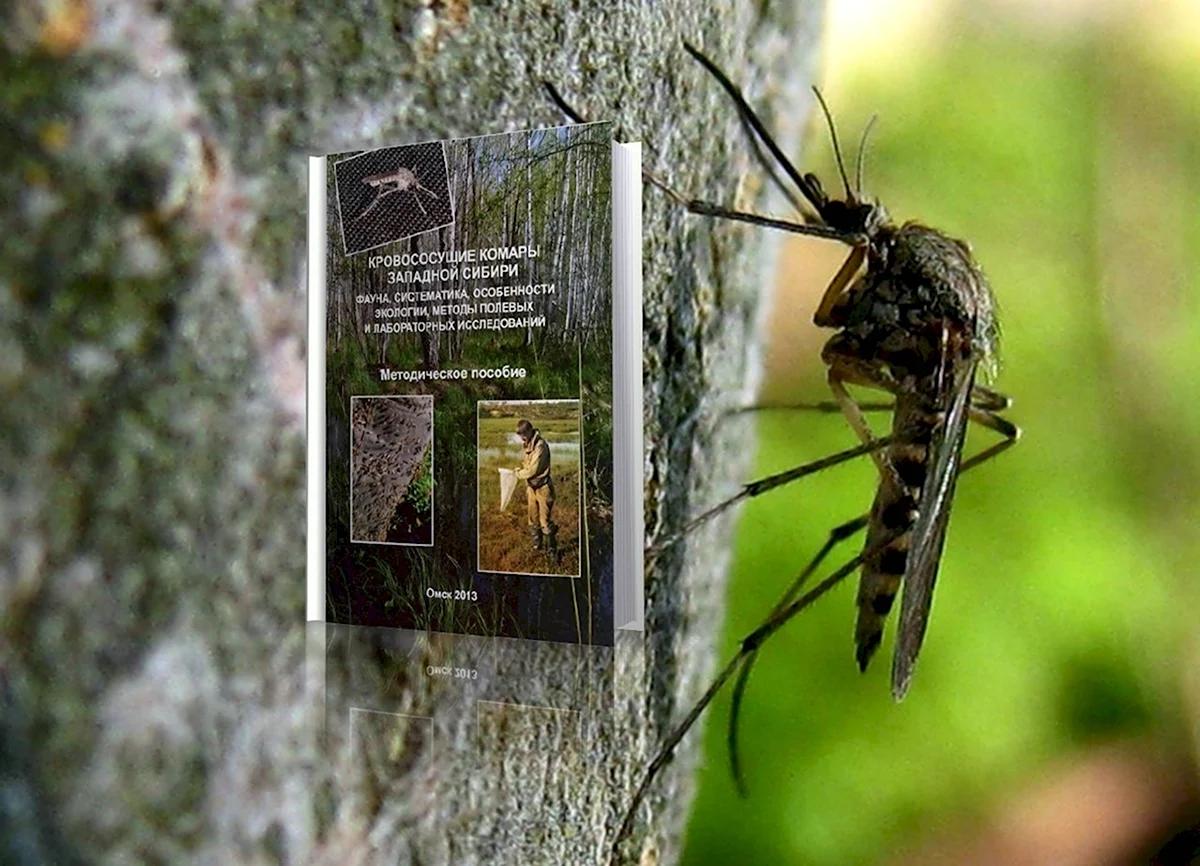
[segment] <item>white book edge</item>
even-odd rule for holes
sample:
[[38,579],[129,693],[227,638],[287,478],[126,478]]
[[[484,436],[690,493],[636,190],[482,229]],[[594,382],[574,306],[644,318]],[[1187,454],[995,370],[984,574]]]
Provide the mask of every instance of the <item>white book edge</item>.
[[327,164],[326,157],[309,157],[308,192],[307,329],[308,333],[306,422],[307,430],[306,523],[306,581],[307,591],[306,620],[325,622],[326,558],[326,498],[324,489],[326,476],[325,399],[326,346]]
[[614,143],[612,197],[613,219],[613,370],[614,538],[614,618],[617,629],[644,631],[644,537],[642,328],[642,184],[640,143]]

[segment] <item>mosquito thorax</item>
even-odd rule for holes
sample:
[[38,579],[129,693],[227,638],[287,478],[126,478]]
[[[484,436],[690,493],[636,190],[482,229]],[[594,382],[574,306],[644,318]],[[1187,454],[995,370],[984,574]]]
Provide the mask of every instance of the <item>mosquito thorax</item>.
[[922,380],[936,373],[946,346],[941,344],[947,339],[960,347],[959,351],[981,363],[985,377],[994,361],[998,336],[993,299],[986,279],[963,244],[928,226],[910,222],[898,227],[887,222],[872,229],[865,271],[841,296],[831,310],[828,323],[839,330],[826,348],[827,353],[851,353],[868,361],[886,364],[897,381],[911,374]]

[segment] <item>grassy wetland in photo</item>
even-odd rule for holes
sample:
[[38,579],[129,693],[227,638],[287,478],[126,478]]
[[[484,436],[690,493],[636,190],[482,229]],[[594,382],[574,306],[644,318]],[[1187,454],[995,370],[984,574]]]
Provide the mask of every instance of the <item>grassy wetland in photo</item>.
[[[833,4],[823,85],[851,172],[859,134],[877,111],[865,162],[864,192],[885,204],[898,224],[912,218],[970,242],[996,293],[1002,329],[997,387],[1014,399],[1008,416],[1024,429],[1016,447],[960,477],[925,643],[910,693],[896,705],[887,688],[895,624],[889,622],[879,656],[863,676],[854,663],[855,578],[848,580],[766,642],[746,691],[739,730],[749,798],[740,799],[730,778],[726,746],[729,694],[715,701],[704,733],[706,753],[683,862],[689,866],[737,863],[828,865],[867,864],[1147,863],[1173,834],[1200,822],[1196,768],[1200,745],[1200,591],[1195,572],[1200,550],[1200,416],[1195,398],[1200,372],[1200,150],[1200,10],[1187,3],[898,2]],[[878,475],[866,459],[813,476],[748,504],[740,520],[721,658],[732,654],[836,525],[868,510]],[[837,244],[801,240],[784,248],[762,402],[829,399],[819,352],[828,334],[809,325],[823,288],[846,255]],[[775,412],[759,416],[756,478],[855,445],[855,437],[840,416]],[[800,166],[840,190],[823,118],[813,110]],[[823,575],[862,551],[860,536],[839,546]],[[975,454],[999,437],[972,428],[963,455]],[[882,434],[891,418],[873,412],[869,422]],[[689,190],[700,197],[720,197],[721,190]]]
[[[358,254],[345,256],[335,207],[328,212],[327,403],[327,617],[333,622],[593,643],[612,642],[612,465],[611,128],[603,123],[445,142],[455,223]],[[434,440],[430,491],[432,504],[432,547],[352,543],[349,532],[350,405],[370,395],[422,395],[433,400]],[[480,490],[477,405],[481,401],[518,401],[530,407],[558,405],[536,401],[571,399],[572,421],[543,412],[553,453],[558,562],[532,550],[523,488],[479,548],[480,502],[486,503],[485,524],[494,513],[499,493]],[[380,200],[369,219],[409,200],[398,192]],[[329,171],[329,202],[335,202],[334,170]],[[587,546],[580,542],[584,526],[591,532]],[[330,156],[331,166],[350,156]]]
[[[480,403],[478,413],[479,567],[480,571],[578,576],[581,552],[579,497],[580,475],[580,402],[575,400],[529,402],[521,401]],[[500,470],[521,467],[524,446],[514,429],[521,419],[529,420],[549,446],[551,457],[551,474],[555,499],[552,510],[552,519],[557,528],[558,559],[553,562],[545,550],[532,547],[526,482],[518,479],[506,508],[501,508]]]

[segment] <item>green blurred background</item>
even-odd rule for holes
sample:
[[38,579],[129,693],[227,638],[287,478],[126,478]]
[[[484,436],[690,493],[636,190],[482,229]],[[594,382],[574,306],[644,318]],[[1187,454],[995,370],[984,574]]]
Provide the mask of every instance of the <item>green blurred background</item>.
[[[881,114],[868,153],[866,187],[901,221],[914,218],[971,241],[1001,304],[1003,366],[995,386],[1015,399],[1010,416],[1025,432],[1016,448],[966,476],[959,486],[927,637],[911,693],[894,705],[888,685],[893,621],[870,671],[860,676],[853,662],[854,585],[849,581],[768,641],[742,707],[743,760],[751,796],[739,800],[730,779],[725,745],[728,693],[709,711],[698,793],[684,863],[1144,863],[1173,832],[1200,820],[1195,767],[1200,697],[1200,602],[1195,571],[1200,541],[1200,327],[1200,4],[1177,2],[835,2],[821,80],[849,152],[872,111]],[[873,468],[866,461],[834,469],[751,503],[742,511],[721,656],[727,658],[836,524],[866,511],[873,495]],[[825,399],[820,333],[809,320],[839,250],[801,239],[783,257],[764,397],[767,401]],[[856,443],[838,415],[760,415],[758,475],[777,471]],[[803,166],[838,187],[823,124],[810,122]],[[995,440],[987,431],[971,431],[968,454]],[[861,536],[837,553],[835,564],[857,553]]]

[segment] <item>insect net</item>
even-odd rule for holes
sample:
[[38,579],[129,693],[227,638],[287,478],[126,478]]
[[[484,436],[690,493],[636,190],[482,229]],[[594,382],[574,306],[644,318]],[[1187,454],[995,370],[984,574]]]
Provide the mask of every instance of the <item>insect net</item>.
[[500,504],[501,510],[506,510],[517,484],[518,478],[514,470],[503,468],[498,469],[500,476]]

